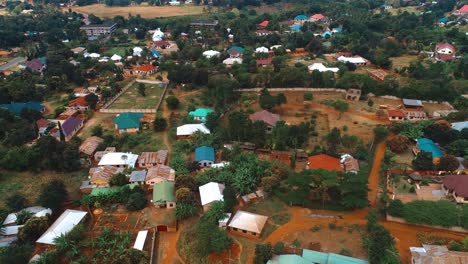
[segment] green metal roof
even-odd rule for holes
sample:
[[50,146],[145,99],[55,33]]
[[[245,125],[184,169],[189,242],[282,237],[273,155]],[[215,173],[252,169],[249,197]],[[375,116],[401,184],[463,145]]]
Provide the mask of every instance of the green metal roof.
[[124,112],[115,117],[113,121],[117,126],[118,129],[139,128],[140,126],[140,121],[143,116],[143,113],[135,112],[137,113],[129,112]]
[[193,116],[202,117],[206,117],[209,113],[214,112],[212,109],[204,108],[198,108],[194,111],[189,112],[189,115]]
[[243,53],[245,49],[239,46],[231,46],[227,51],[228,53],[235,49],[236,50],[241,54]]
[[166,203],[164,202],[169,201],[171,202],[175,201],[174,191],[175,187],[175,182],[164,181],[159,183],[158,183],[153,186],[153,203],[157,204],[158,203]]
[[119,188],[93,188],[90,194],[91,196],[95,196],[108,195],[115,193],[119,191]]
[[310,262],[306,260],[302,257],[298,255],[290,254],[286,254],[284,255],[280,255],[276,256],[271,260],[268,261],[267,264],[310,264]]
[[215,152],[213,147],[203,146],[202,146],[195,149],[195,159],[197,162],[200,161],[205,160],[214,161],[215,159]]
[[332,253],[326,253],[310,250],[304,249],[303,252],[302,256],[308,263],[327,264],[368,264],[368,262],[360,259],[345,256]]

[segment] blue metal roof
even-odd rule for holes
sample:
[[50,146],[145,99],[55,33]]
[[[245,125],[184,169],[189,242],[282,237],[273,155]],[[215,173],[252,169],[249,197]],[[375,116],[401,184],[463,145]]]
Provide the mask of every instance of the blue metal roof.
[[307,16],[303,15],[299,15],[295,17],[294,20],[308,20],[309,18]]
[[41,112],[45,110],[45,109],[44,105],[43,105],[38,102],[26,102],[24,103],[18,103],[4,104],[0,104],[0,108],[3,108],[8,110],[13,113],[18,115],[20,114],[22,110],[26,108],[35,110]]
[[291,30],[296,31],[300,31],[302,27],[301,25],[295,25],[291,27]]
[[215,161],[215,152],[213,147],[203,146],[202,146],[195,149],[195,159],[197,162],[200,161],[204,160]]

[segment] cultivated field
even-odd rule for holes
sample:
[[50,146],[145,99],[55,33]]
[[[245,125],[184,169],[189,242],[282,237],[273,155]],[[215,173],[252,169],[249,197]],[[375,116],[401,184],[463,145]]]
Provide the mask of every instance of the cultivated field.
[[112,18],[116,16],[122,16],[126,17],[130,14],[134,16],[139,15],[144,18],[172,17],[173,16],[196,15],[204,13],[204,7],[202,6],[189,5],[177,6],[147,6],[141,5],[137,6],[117,7],[110,7],[103,4],[95,4],[86,6],[78,7],[73,7],[72,10],[78,12],[88,14],[93,14],[99,17],[106,18]]

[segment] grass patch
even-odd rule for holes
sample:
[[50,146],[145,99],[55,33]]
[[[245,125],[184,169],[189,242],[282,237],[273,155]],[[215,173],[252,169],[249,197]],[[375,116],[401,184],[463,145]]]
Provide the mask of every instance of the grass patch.
[[80,196],[79,191],[79,186],[81,185],[81,181],[86,179],[87,173],[86,169],[78,172],[66,173],[59,173],[46,171],[42,172],[22,172],[0,171],[0,198],[0,206],[4,206],[5,198],[17,192],[25,196],[30,205],[35,205],[38,196],[42,185],[56,179],[63,181],[66,186],[69,193],[69,199],[74,200],[79,199]]
[[110,18],[117,16],[122,16],[126,17],[130,14],[134,15],[141,15],[141,17],[146,18],[169,17],[176,16],[195,15],[204,13],[204,6],[202,5],[197,6],[197,5],[167,6],[154,6],[142,5],[118,7],[119,6],[110,7],[103,4],[95,4],[91,5],[77,7],[72,7],[73,11],[84,12],[82,13],[93,14],[99,17]]
[[158,103],[161,96],[164,88],[158,85],[154,84],[144,84],[145,88],[145,96],[140,95],[138,89],[139,83],[135,83],[123,94],[108,108],[113,109],[149,109],[156,108],[157,103]]
[[256,245],[255,241],[251,240],[247,238],[239,237],[235,237],[234,239],[241,244],[241,248],[242,248],[240,259],[240,263],[248,263],[249,252],[250,253],[255,251],[255,245]]
[[113,56],[115,54],[120,55],[122,57],[126,56],[125,55],[125,51],[130,48],[128,47],[113,47],[103,53],[104,56]]
[[255,203],[249,204],[243,208],[246,209],[244,210],[254,213],[261,214],[265,215],[272,216],[279,213],[284,213],[282,212],[287,211],[287,209],[283,203],[278,199],[274,198],[270,198]]
[[149,130],[136,134],[128,135],[120,149],[120,151],[125,152],[140,153],[144,151],[155,151],[166,148],[163,142],[163,133],[156,133],[150,130]]

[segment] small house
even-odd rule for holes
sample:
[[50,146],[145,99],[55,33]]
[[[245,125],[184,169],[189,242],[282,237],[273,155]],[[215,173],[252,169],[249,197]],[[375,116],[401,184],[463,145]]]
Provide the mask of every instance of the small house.
[[198,162],[200,167],[205,167],[210,166],[214,163],[215,159],[215,151],[213,147],[203,146],[202,146],[195,149],[195,161]]
[[133,248],[138,250],[143,251],[143,250],[148,233],[148,230],[141,230],[143,231],[139,231],[136,238]]
[[174,209],[176,205],[174,192],[175,186],[175,182],[163,181],[158,183],[157,182],[154,186],[153,191],[153,197],[152,201],[154,205],[160,208],[165,208]]
[[159,40],[158,41],[154,41],[153,44],[154,48],[157,49],[168,49],[172,47],[172,45],[169,41]]
[[66,209],[60,216],[42,235],[36,242],[37,243],[44,244],[55,245],[55,239],[60,236],[69,232],[77,225],[81,223],[85,219],[87,212],[78,210]]
[[406,119],[410,121],[416,121],[423,120],[427,119],[427,116],[425,112],[421,110],[415,109],[406,109],[404,110]]
[[38,137],[40,137],[46,135],[48,131],[49,127],[49,126],[52,122],[46,119],[42,118],[36,121],[36,125],[38,130]]
[[131,172],[129,180],[130,184],[136,184],[140,185],[144,184],[146,180],[146,176],[147,172],[146,170],[140,170],[136,171],[133,171]]
[[204,212],[207,212],[211,204],[216,201],[224,201],[223,192],[225,188],[225,185],[223,184],[218,183],[214,182],[210,182],[206,184],[199,187],[199,191],[200,195],[201,203],[203,207]]
[[341,156],[340,161],[342,168],[344,172],[348,173],[348,172],[356,174],[360,171],[358,170],[360,169],[358,160],[354,158],[350,155],[349,154],[345,154]]
[[194,111],[190,111],[189,114],[194,120],[202,122],[206,122],[206,118],[208,115],[210,113],[215,112],[211,109],[203,108],[198,108]]
[[452,129],[454,129],[458,131],[461,131],[466,128],[468,129],[468,121],[464,121],[462,122],[457,122],[451,123],[452,127]]
[[211,50],[206,50],[208,51],[204,51],[202,54],[205,58],[209,59],[215,57],[219,57],[221,53],[219,51]]
[[406,116],[406,114],[401,110],[393,110],[389,109],[391,110],[387,110],[388,115],[388,119],[391,121],[401,121],[405,120]]
[[452,60],[456,58],[456,50],[454,46],[448,43],[437,43],[435,47],[435,59],[438,61],[445,61]]
[[309,17],[308,17],[304,15],[298,15],[294,18],[294,22],[299,24],[303,24],[304,22],[309,21]]
[[267,36],[272,34],[272,32],[268,30],[264,29],[260,29],[258,30],[254,33],[258,36]]
[[106,186],[108,185],[111,178],[115,175],[119,173],[122,173],[124,169],[122,168],[118,168],[113,166],[109,166],[105,165],[107,166],[102,166],[91,168],[90,167],[89,174],[89,180],[90,184],[96,185],[97,187],[102,186]]
[[154,66],[150,64],[145,64],[134,68],[134,71],[138,74],[143,76],[152,74],[156,72],[157,68]]
[[149,168],[157,165],[158,164],[166,164],[168,157],[168,150],[158,150],[160,151],[152,152],[142,152],[139,157],[137,163],[138,163],[138,167],[143,168]]
[[199,131],[204,134],[210,134],[210,130],[203,124],[187,124],[185,125],[184,125],[177,127],[177,133],[176,131],[177,138],[190,138],[192,135],[194,133],[198,131]]
[[140,129],[141,120],[143,117],[143,113],[133,112],[124,112],[120,114],[119,114],[114,118],[113,122],[115,125],[115,129],[119,131],[118,132],[119,134],[128,133],[137,133]]
[[259,28],[266,28],[268,26],[269,22],[268,20],[265,20],[260,23],[258,25]]
[[243,60],[242,58],[235,58],[229,57],[231,58],[228,58],[224,60],[223,59],[223,64],[227,66],[228,67],[230,67],[235,64],[240,64],[238,65],[242,64]]
[[71,109],[76,110],[85,111],[90,109],[88,102],[86,100],[85,96],[80,96],[70,101],[68,105],[67,109]]
[[361,90],[359,89],[353,89],[351,88],[347,90],[346,95],[346,100],[355,101],[359,101],[359,100],[361,96]]
[[446,195],[450,195],[454,198],[457,203],[463,203],[468,204],[468,175],[449,175],[444,177],[443,181],[442,188],[445,191]]
[[93,155],[100,144],[104,142],[104,139],[101,138],[96,136],[93,136],[89,137],[83,141],[79,148],[80,153],[82,153],[90,157],[93,156]]
[[166,181],[174,182],[175,178],[175,170],[168,166],[160,164],[156,165],[156,166],[149,168],[147,172],[145,181],[147,185],[153,186],[154,185],[161,182]]
[[339,172],[342,171],[342,167],[339,159],[326,154],[320,154],[318,155],[310,156],[308,160],[307,167],[307,169],[315,170],[316,169],[322,169],[331,171],[334,170]]
[[113,166],[119,168],[134,168],[137,160],[139,156],[135,154],[122,152],[109,152],[111,153],[104,154],[100,160],[98,164],[98,166]]
[[468,4],[463,5],[460,9],[459,9],[452,13],[455,15],[458,16],[468,16]]
[[227,228],[231,233],[243,235],[249,237],[254,237],[259,238],[266,224],[268,217],[263,215],[255,214],[244,211],[238,210],[235,214],[230,221]]
[[423,106],[423,104],[421,100],[409,99],[402,99],[404,107],[408,109],[421,109]]
[[274,114],[266,110],[261,110],[263,111],[256,112],[250,115],[249,114],[249,118],[252,122],[259,121],[260,121],[265,123],[267,127],[267,131],[269,134],[272,130],[274,126],[275,127],[277,122],[281,120],[279,115],[278,114]]
[[256,62],[256,66],[259,67],[266,67],[271,65],[272,63],[272,58],[267,58],[265,59],[257,59]]
[[309,20],[312,22],[324,22],[324,23],[328,21],[328,18],[322,14],[315,14],[309,17],[311,18]]

